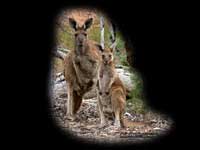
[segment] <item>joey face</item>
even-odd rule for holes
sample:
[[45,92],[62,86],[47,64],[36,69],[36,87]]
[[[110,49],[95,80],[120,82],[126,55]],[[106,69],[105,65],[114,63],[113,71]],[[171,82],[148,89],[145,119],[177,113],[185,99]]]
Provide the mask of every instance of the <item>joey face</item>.
[[100,52],[101,50],[101,53],[102,61],[104,65],[108,65],[113,62],[113,56],[114,58],[113,53],[113,48],[107,48],[103,49],[101,45],[98,44],[96,45],[99,50]]
[[101,55],[103,64],[105,64],[106,65],[111,63],[112,61],[113,63],[113,48],[107,48],[103,49],[101,45],[98,44],[96,45],[99,50],[100,52],[101,50]]
[[111,96],[110,95],[110,91],[99,90],[99,95],[104,98]]
[[113,60],[113,56],[112,52],[107,51],[109,52],[105,51],[102,53],[102,60],[105,65],[110,64]]

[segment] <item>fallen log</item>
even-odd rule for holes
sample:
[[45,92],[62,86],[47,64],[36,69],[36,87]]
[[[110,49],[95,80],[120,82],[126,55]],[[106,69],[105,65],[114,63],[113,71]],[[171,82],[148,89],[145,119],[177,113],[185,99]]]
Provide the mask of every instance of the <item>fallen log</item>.
[[52,54],[53,52],[53,56],[57,57],[63,60],[64,60],[64,59],[66,55],[66,54],[60,51],[53,51]]
[[66,53],[70,52],[71,50],[64,48],[59,47],[58,46],[57,51],[60,51]]
[[52,53],[53,55],[54,56],[63,60],[64,60],[65,56],[66,58],[67,52],[68,54],[71,50],[64,48],[59,47],[55,49],[55,51],[54,49]]

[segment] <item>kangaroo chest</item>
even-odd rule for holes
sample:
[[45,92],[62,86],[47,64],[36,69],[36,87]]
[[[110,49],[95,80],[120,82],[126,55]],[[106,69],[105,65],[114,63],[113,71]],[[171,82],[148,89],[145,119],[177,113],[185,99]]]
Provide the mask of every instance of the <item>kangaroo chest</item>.
[[111,81],[111,80],[113,77],[114,76],[111,69],[107,68],[103,68],[100,73],[99,77],[99,81],[100,85],[99,86],[101,91],[104,92],[106,91],[104,90],[110,88],[109,85],[109,84]]
[[107,88],[108,84],[110,80],[110,77],[108,73],[106,72],[104,73],[103,74],[103,75],[100,81],[100,89],[102,90],[106,88]]
[[93,87],[97,80],[97,72],[99,65],[98,60],[94,60],[93,58],[83,55],[85,56],[76,56],[74,59],[74,66],[76,73],[78,84],[80,86],[81,90],[88,91]]

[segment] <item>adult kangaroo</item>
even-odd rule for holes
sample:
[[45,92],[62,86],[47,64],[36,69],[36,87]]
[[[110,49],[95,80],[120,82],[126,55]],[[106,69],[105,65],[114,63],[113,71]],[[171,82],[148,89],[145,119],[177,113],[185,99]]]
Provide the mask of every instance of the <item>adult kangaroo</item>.
[[87,39],[87,29],[91,27],[93,20],[92,18],[87,19],[83,25],[82,26],[78,25],[76,21],[72,18],[69,18],[69,22],[70,26],[75,30],[74,38],[75,36],[75,49],[73,50],[65,57],[64,62],[64,71],[65,79],[67,83],[68,96],[67,107],[67,118],[74,121],[76,112],[78,111],[81,105],[83,96],[86,92],[90,91],[97,83],[97,77],[98,69],[100,65],[101,57],[101,53],[98,49],[95,42]]

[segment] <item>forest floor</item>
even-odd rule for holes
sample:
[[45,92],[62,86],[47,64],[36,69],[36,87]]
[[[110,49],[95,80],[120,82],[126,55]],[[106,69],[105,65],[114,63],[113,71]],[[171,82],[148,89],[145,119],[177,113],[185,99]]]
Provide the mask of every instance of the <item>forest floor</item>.
[[76,117],[78,118],[74,121],[67,120],[66,115],[66,109],[67,96],[66,81],[64,81],[62,76],[58,76],[58,78],[53,82],[52,97],[51,102],[52,106],[53,116],[58,125],[69,133],[83,140],[95,142],[113,143],[118,142],[135,142],[133,143],[140,142],[144,142],[155,139],[160,136],[164,135],[171,129],[172,123],[171,119],[168,116],[150,111],[144,114],[136,114],[129,110],[123,115],[128,119],[134,121],[147,122],[151,123],[147,126],[138,127],[130,128],[117,128],[113,125],[113,121],[111,120],[108,121],[108,126],[103,128],[99,128],[100,120],[98,112],[97,103],[97,99],[95,93],[95,89],[85,96],[79,111],[78,110]]

